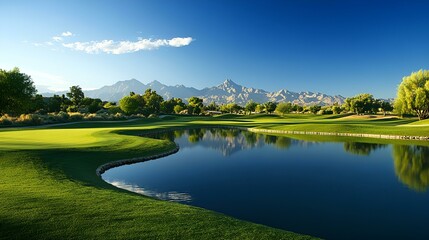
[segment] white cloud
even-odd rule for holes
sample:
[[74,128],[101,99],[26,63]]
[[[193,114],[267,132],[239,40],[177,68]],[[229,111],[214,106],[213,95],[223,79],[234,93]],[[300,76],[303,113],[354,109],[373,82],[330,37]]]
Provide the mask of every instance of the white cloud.
[[67,32],[63,32],[61,35],[61,36],[66,37],[74,36],[72,35],[74,34],[69,31],[65,31]]
[[59,42],[63,41],[65,37],[69,37],[75,35],[69,31],[68,31],[61,33],[61,35],[59,36],[53,36],[52,39],[57,42]]
[[193,39],[190,37],[186,37],[188,38],[174,38],[170,40],[168,40],[168,44],[171,46],[176,47],[186,46],[190,44]]
[[135,52],[143,50],[150,50],[157,49],[161,47],[182,47],[188,45],[194,40],[190,37],[183,38],[178,37],[170,39],[145,39],[139,38],[139,40],[134,42],[130,41],[122,41],[116,42],[112,40],[92,41],[86,42],[62,43],[64,47],[92,54],[102,52],[112,54],[121,54]]
[[63,38],[59,36],[56,36],[52,37],[53,40],[57,42],[59,42],[63,40]]

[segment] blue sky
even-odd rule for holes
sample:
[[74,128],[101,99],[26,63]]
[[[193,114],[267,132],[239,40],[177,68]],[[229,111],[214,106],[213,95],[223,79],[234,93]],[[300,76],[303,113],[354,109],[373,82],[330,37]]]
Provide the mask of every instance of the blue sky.
[[25,1],[0,1],[0,69],[10,69],[16,66],[31,76],[42,92],[47,88],[55,90],[67,89],[73,85],[79,85],[85,89],[92,89],[113,84],[120,80],[135,78],[144,83],[156,80],[169,85],[182,84],[199,88],[217,85],[228,78],[239,84],[271,91],[282,89],[294,91],[315,91],[346,96],[368,92],[379,98],[394,97],[402,77],[420,69],[429,69],[429,1],[336,1],[332,0],[260,1],[182,0],[164,1]]

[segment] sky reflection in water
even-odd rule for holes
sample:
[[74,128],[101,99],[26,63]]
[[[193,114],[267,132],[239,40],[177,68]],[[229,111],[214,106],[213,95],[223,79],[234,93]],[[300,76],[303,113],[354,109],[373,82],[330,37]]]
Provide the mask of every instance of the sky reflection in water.
[[103,174],[103,179],[118,187],[161,199],[180,202],[212,210],[254,222],[329,239],[429,239],[425,223],[429,216],[429,148],[410,145],[392,145],[356,142],[324,142],[295,140],[290,138],[258,134],[237,130],[215,129],[192,129],[155,134],[150,137],[174,140],[180,147],[180,152],[164,158],[112,169]]

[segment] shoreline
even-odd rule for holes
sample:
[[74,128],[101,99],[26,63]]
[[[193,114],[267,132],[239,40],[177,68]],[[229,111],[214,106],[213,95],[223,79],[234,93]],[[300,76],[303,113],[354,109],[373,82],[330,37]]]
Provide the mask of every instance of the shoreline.
[[96,173],[98,177],[102,177],[100,176],[109,169],[125,165],[148,161],[148,160],[152,160],[171,155],[179,151],[179,145],[175,143],[176,147],[171,150],[157,154],[143,157],[138,157],[118,160],[106,163],[100,166],[96,169]]
[[[242,130],[257,133],[270,133],[290,135],[308,135],[331,136],[350,137],[371,138],[380,139],[403,140],[408,140],[429,141],[429,136],[417,136],[397,135],[375,134],[349,133],[322,132],[310,131],[301,131],[279,130],[268,129],[252,128],[236,126],[207,126],[199,126],[179,128],[165,129],[160,129],[157,131],[149,131],[137,136],[146,136],[150,134],[167,132],[176,130],[180,129],[187,130],[185,129],[206,128],[212,128],[235,129]],[[135,163],[143,162],[156,159],[170,155],[175,153],[179,151],[179,145],[175,143],[176,147],[171,150],[158,154],[143,157],[139,157],[127,159],[123,159],[111,162],[106,163],[100,166],[96,170],[96,174],[100,177],[106,171],[112,168]]]
[[305,131],[301,131],[279,130],[267,129],[253,128],[244,128],[244,129],[249,131],[259,133],[257,132],[266,133],[288,134],[291,135],[313,135],[332,136],[355,137],[368,138],[385,139],[408,140],[414,140],[427,141],[429,140],[429,136],[418,136],[398,135],[376,134],[351,133],[345,133],[327,132]]

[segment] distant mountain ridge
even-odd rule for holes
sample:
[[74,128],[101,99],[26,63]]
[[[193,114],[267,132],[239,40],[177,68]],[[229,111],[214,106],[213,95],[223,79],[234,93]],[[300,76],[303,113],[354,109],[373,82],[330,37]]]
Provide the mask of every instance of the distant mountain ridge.
[[[273,92],[269,92],[261,89],[251,88],[239,85],[231,80],[227,79],[221,85],[205,88],[200,90],[192,87],[187,87],[183,85],[167,86],[155,80],[147,84],[145,84],[135,79],[131,79],[118,82],[112,85],[103,87],[99,89],[84,91],[85,96],[93,98],[99,98],[105,101],[118,101],[123,97],[129,95],[130,92],[143,93],[146,89],[150,88],[155,91],[166,99],[174,98],[181,98],[185,100],[193,96],[201,97],[206,105],[212,102],[219,104],[234,103],[244,106],[248,101],[252,100],[259,103],[262,103],[270,101],[275,102],[290,102],[301,105],[331,105],[335,103],[343,104],[345,98],[340,95],[333,96],[317,92],[294,92],[283,89]],[[54,94],[63,94],[67,92],[57,92],[55,93],[43,93],[44,96],[51,96]]]

